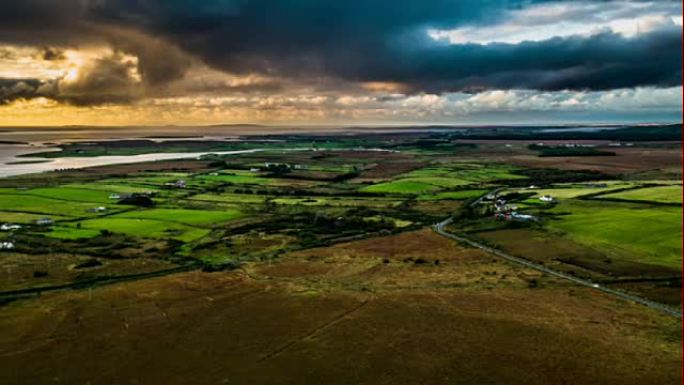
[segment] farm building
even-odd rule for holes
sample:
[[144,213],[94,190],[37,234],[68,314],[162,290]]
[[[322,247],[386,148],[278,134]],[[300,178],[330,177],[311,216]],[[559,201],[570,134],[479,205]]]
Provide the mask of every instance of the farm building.
[[538,219],[531,215],[525,214],[521,214],[514,211],[510,212],[502,212],[496,213],[494,217],[499,220],[514,221],[520,221],[524,222],[531,221],[535,221]]
[[549,195],[544,195],[539,198],[540,201],[545,202],[553,202],[554,200],[555,199],[551,196]]
[[0,230],[3,231],[9,231],[21,229],[21,226],[17,224],[14,224],[6,223],[1,225],[0,226]]
[[186,182],[183,180],[176,180],[178,181],[165,183],[165,186],[175,188],[185,188],[186,186]]
[[51,218],[47,218],[41,218],[35,221],[35,224],[40,225],[50,225],[54,224],[54,222]]

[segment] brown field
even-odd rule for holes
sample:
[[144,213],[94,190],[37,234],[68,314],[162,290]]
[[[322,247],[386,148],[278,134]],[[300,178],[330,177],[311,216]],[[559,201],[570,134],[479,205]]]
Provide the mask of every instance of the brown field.
[[[145,273],[172,268],[177,265],[158,259],[146,258],[122,259],[109,259],[99,258],[100,266],[75,268],[79,264],[94,258],[89,256],[59,253],[55,253],[48,255],[34,255],[15,253],[4,253],[0,261],[0,291],[4,291],[47,286],[68,284],[79,280],[91,278],[95,276],[117,276],[131,274]],[[33,276],[37,273],[46,273],[40,277]]]
[[610,151],[615,152],[617,156],[586,156],[564,157],[540,157],[533,155],[514,155],[507,159],[509,163],[520,166],[544,168],[554,168],[568,170],[594,170],[610,174],[632,173],[653,170],[662,170],[681,174],[681,148],[652,148],[644,147],[618,148],[606,147]]
[[[38,298],[10,303],[0,311],[0,384],[6,384],[353,384],[615,384],[664,385],[681,383],[681,349],[680,322],[639,306],[620,301],[591,290],[575,287],[505,263],[473,249],[465,249],[426,230],[365,240],[287,254],[271,264],[253,264],[240,271],[215,273],[192,272],[80,291],[50,293]],[[529,279],[536,279],[544,289],[528,289]]]
[[391,178],[393,177],[425,166],[426,164],[417,160],[405,159],[407,160],[385,161],[379,163],[375,163],[361,174],[362,175],[353,181],[363,182],[368,181],[373,181],[373,182]]
[[147,162],[127,164],[112,165],[88,168],[78,172],[85,172],[99,174],[124,174],[137,173],[149,171],[153,172],[172,171],[195,172],[209,169],[209,165],[210,161],[192,160],[186,160],[181,159],[177,160],[174,160]]

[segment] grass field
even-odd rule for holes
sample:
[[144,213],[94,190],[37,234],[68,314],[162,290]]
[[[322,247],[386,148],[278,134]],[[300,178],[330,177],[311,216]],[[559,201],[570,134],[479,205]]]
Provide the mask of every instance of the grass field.
[[498,180],[525,179],[525,176],[513,173],[518,168],[503,164],[480,164],[458,163],[444,165],[439,167],[429,167],[413,171],[409,173],[402,175],[402,177],[446,177],[469,183],[486,182]]
[[480,196],[484,194],[490,190],[461,190],[459,191],[450,191],[431,194],[424,194],[419,196],[418,199],[427,201],[438,200],[462,200],[474,198]]
[[[17,212],[5,212],[0,212],[0,223],[17,223],[21,224],[30,223],[34,221],[45,217],[47,215],[39,214],[33,214]],[[50,218],[56,221],[63,219],[66,217],[54,215],[50,215]]]
[[399,175],[394,180],[360,188],[362,192],[397,194],[406,194],[419,195],[446,189],[474,184],[490,182],[497,180],[522,179],[526,177],[512,173],[516,168],[504,165],[455,164],[448,166],[428,167]]
[[587,187],[579,185],[559,185],[553,188],[523,189],[519,189],[509,190],[512,191],[522,193],[535,193],[534,197],[540,197],[545,195],[549,195],[558,199],[569,199],[581,197],[587,195],[612,191],[633,186],[633,184],[625,182],[626,183],[615,184],[604,187]]
[[177,209],[154,208],[156,209],[137,210],[123,213],[111,218],[130,218],[182,223],[182,224],[200,226],[211,226],[216,225],[239,218],[243,215],[240,211],[232,209],[224,209],[220,211]]
[[23,194],[0,194],[0,211],[9,211],[22,212],[34,214],[41,214],[44,216],[54,215],[76,217],[82,217],[95,216],[96,214],[87,211],[100,205],[92,203],[67,201]]
[[[654,309],[512,262],[479,248],[468,246],[432,231],[431,225],[452,215],[449,230],[553,269],[672,306],[681,306],[681,207],[654,202],[673,198],[671,186],[630,191],[647,195],[653,203],[576,198],[644,184],[643,180],[677,180],[677,176],[661,170],[675,168],[669,157],[655,163],[646,175],[629,173],[631,165],[641,169],[641,157],[606,156],[604,160],[626,162],[619,175],[563,171],[567,163],[585,171],[596,167],[574,158],[552,168],[522,145],[506,146],[506,142],[463,146],[448,139],[449,148],[423,150],[417,145],[401,148],[401,143],[421,143],[416,137],[441,135],[436,132],[367,136],[360,130],[351,137],[283,139],[278,146],[326,141],[333,147],[352,139],[355,146],[388,145],[393,151],[274,151],[174,162],[152,162],[0,179],[0,222],[26,223],[47,216],[59,221],[50,227],[26,226],[0,234],[0,239],[14,242],[13,250],[0,250],[0,290],[42,289],[41,295],[0,294],[0,384],[329,384],[456,385],[489,384],[668,385],[681,383],[681,321]],[[494,219],[494,201],[469,202],[495,189],[551,195],[559,199],[549,205],[523,195],[508,200],[541,219],[536,222],[510,222]],[[108,200],[108,194],[151,191],[156,192],[152,207],[122,206]],[[306,165],[271,179],[265,172],[244,171],[269,162]],[[513,166],[516,156],[534,157],[536,170]],[[110,208],[102,216],[87,212],[98,205]],[[186,189],[163,185],[181,179],[186,182]],[[73,290],[45,290],[51,285],[71,285]],[[543,190],[521,190],[521,186],[546,186]],[[342,178],[330,178],[332,173],[352,172]],[[109,278],[94,285],[91,278]]]
[[440,189],[440,187],[434,185],[426,182],[420,179],[400,180],[372,185],[361,188],[360,191],[364,192],[377,193],[400,194],[421,194],[432,191],[436,191]]
[[262,203],[266,200],[267,196],[263,195],[247,194],[222,193],[218,194],[198,194],[191,197],[190,200],[204,201],[209,202],[227,203],[246,204],[258,204]]
[[[56,372],[63,383],[146,383],[327,384],[458,384],[558,384],[571,377],[573,384],[612,385],[667,385],[680,383],[680,325],[677,321],[627,302],[621,302],[586,288],[558,285],[553,279],[513,265],[492,261],[492,257],[472,248],[466,248],[426,230],[294,252],[268,263],[254,263],[238,271],[210,273],[193,272],[84,290],[53,293],[3,306],[0,322],[0,336],[0,352],[4,357],[0,381],[8,385],[53,383]],[[526,281],[538,279],[543,288],[529,289]],[[26,371],[26,362],[41,363]],[[503,358],[517,365],[501,364]]]
[[[105,191],[109,193],[135,193],[156,192],[160,191],[158,188],[150,186],[146,187],[140,187],[129,185],[124,183],[116,184],[101,183],[97,183],[85,184],[71,184],[63,186],[63,188],[72,188],[92,190],[101,190]],[[120,182],[124,182],[121,179]]]
[[50,231],[47,235],[53,238],[68,240],[74,240],[90,238],[100,235],[100,229],[96,227],[92,228],[78,228],[71,226],[53,226]]
[[260,177],[254,173],[239,171],[231,172],[223,173],[216,175],[202,175],[195,178],[195,179],[200,180],[204,180],[212,182],[216,182],[238,184],[265,185],[268,185],[272,181],[268,178]]
[[648,201],[664,203],[682,203],[682,185],[677,186],[663,186],[642,188],[609,194],[601,195],[600,198],[606,198],[641,201]]
[[570,200],[562,201],[549,212],[563,214],[547,223],[550,228],[561,230],[574,240],[595,248],[612,257],[623,258],[649,264],[654,264],[677,268],[681,266],[682,213],[680,208],[640,204]]
[[169,239],[173,239],[185,242],[189,242],[205,236],[209,233],[209,230],[190,226],[180,223],[151,219],[128,218],[114,217],[92,219],[81,221],[81,228],[71,227],[57,227],[48,235],[52,237],[66,239],[75,239],[98,235],[101,230],[106,230],[111,232],[124,234],[135,237]]
[[281,205],[293,205],[316,206],[349,207],[356,207],[363,206],[376,208],[389,207],[395,206],[401,202],[396,200],[382,199],[354,198],[352,197],[300,197],[296,198],[276,198],[272,200],[273,203]]
[[26,194],[60,200],[81,202],[104,203],[116,203],[109,199],[110,192],[103,190],[68,187],[55,187],[53,188],[40,188],[28,190],[24,192]]

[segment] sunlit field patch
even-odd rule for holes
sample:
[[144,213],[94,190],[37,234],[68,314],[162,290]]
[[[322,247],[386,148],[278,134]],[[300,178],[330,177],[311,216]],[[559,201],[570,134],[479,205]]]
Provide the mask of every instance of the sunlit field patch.
[[610,194],[601,195],[601,198],[608,198],[625,200],[646,201],[665,203],[682,203],[682,185],[676,186],[668,186],[650,187],[618,192]]
[[575,241],[594,247],[610,256],[648,263],[674,267],[681,266],[681,246],[682,230],[681,226],[682,216],[680,207],[652,206],[646,204],[569,200],[560,202],[555,208],[549,211],[558,215],[547,222],[551,229],[561,230]]

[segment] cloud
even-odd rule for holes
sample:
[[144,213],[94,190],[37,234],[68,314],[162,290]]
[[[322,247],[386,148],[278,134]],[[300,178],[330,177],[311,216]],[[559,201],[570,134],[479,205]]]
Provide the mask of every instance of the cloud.
[[[221,115],[217,108],[280,112],[300,109],[302,115],[365,116],[438,116],[507,111],[564,111],[597,110],[587,104],[609,105],[612,112],[620,109],[618,104],[659,108],[638,95],[656,96],[656,89],[670,90],[682,83],[682,61],[681,2],[673,1],[415,0],[208,0],[192,2],[177,0],[28,0],[2,3],[0,19],[0,73],[0,104],[30,98],[47,98],[72,105],[131,104],[136,108],[184,105]],[[676,95],[663,92],[658,100],[670,102]]]
[[[142,92],[142,78],[139,70],[137,57],[108,49],[85,52],[78,51],[66,51],[61,53],[61,58],[50,58],[50,60],[59,60],[64,62],[64,71],[54,78],[0,78],[0,104],[6,104],[18,99],[47,98],[70,104],[81,105],[89,105],[111,103],[126,103],[139,98]],[[47,75],[52,74],[48,69]]]
[[627,37],[632,37],[670,26],[682,27],[681,4],[677,2],[665,1],[658,2],[648,1],[623,1],[601,2],[579,1],[572,2],[566,1],[535,4],[528,7],[507,11],[503,17],[497,18],[495,23],[488,23],[468,25],[453,29],[432,29],[427,32],[433,39],[446,41],[452,44],[482,44],[501,43],[516,44],[526,41],[543,41],[556,37],[589,36],[604,32],[610,32]]
[[[416,92],[478,91],[488,89],[597,90],[642,86],[672,86],[681,83],[681,27],[671,19],[682,10],[678,2],[585,2],[477,1],[436,0],[431,2],[369,0],[362,2],[343,2],[335,0],[207,1],[197,9],[184,2],[151,0],[143,2],[101,1],[93,11],[109,22],[141,27],[150,33],[163,36],[212,66],[233,73],[255,72],[305,81],[311,78],[330,77],[345,82],[401,84]],[[430,31],[463,31],[457,28],[484,33],[483,38],[445,43],[430,38]],[[505,44],[487,44],[508,33],[515,29]],[[628,29],[639,24],[642,28],[641,34],[625,33]],[[538,39],[523,42],[522,37],[535,33]],[[217,14],[207,10],[225,9]],[[566,19],[575,26],[567,28]],[[575,33],[583,28],[589,33]],[[647,52],[649,61],[642,60]]]
[[48,97],[54,94],[55,85],[48,82],[44,82],[37,79],[14,79],[0,78],[0,105],[6,104],[19,99],[28,99],[40,97]]

